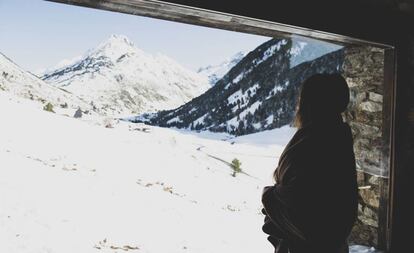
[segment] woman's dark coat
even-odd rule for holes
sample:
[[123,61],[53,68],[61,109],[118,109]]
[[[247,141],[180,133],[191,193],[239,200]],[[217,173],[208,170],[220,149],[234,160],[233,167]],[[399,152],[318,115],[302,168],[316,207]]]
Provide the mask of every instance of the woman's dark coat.
[[286,252],[295,253],[299,252],[332,253],[340,252],[340,248],[345,245],[357,215],[357,192],[356,173],[352,134],[349,126],[341,120],[330,122],[321,122],[317,124],[311,124],[298,130],[286,147],[280,158],[276,174],[276,185],[265,188],[262,196],[263,212],[266,216],[263,231],[269,235],[268,239],[275,247],[275,252],[282,253]]

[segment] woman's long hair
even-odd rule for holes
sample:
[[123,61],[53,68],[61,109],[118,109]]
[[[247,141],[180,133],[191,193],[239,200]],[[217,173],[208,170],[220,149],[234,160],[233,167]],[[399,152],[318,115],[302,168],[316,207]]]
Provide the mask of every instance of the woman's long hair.
[[[348,85],[345,79],[339,74],[315,74],[304,81],[301,88],[296,109],[296,115],[294,121],[294,125],[298,128],[304,128],[309,125],[314,124],[323,124],[331,122],[338,122],[341,118],[341,113],[345,111],[350,100],[350,94]],[[276,168],[273,175],[275,181],[279,183],[284,174],[283,170]],[[283,159],[286,151],[285,150],[280,159]]]
[[294,120],[294,124],[297,128],[301,128],[313,122],[330,120],[332,118],[337,118],[346,109],[349,102],[349,88],[345,79],[339,74],[315,74],[304,81],[301,88],[296,109],[296,115]]

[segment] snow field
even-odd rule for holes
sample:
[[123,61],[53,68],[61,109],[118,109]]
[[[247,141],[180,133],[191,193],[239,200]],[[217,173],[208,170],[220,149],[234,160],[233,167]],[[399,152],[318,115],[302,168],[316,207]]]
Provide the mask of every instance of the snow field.
[[[32,101],[17,99],[0,91],[0,111],[3,118],[0,128],[0,252],[16,253],[93,252],[193,252],[273,252],[272,247],[261,230],[263,219],[260,200],[262,188],[272,183],[271,176],[280,154],[295,129],[287,127],[235,138],[229,135],[206,132],[199,133],[173,129],[167,129],[124,122],[113,122],[114,128],[105,128],[98,121],[104,121],[98,118],[89,118],[85,121],[47,112],[33,106]],[[235,158],[240,160],[243,173],[238,173],[234,178],[229,163]],[[374,250],[363,246],[353,246],[351,252],[374,252]]]

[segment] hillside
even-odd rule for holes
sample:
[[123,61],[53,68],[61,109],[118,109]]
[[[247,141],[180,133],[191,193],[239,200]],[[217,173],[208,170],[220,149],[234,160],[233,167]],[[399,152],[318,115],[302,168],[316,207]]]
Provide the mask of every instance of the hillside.
[[0,53],[0,91],[9,94],[11,99],[27,99],[33,101],[33,105],[39,108],[44,108],[49,102],[54,111],[58,111],[72,115],[79,107],[84,111],[88,111],[92,113],[92,106],[85,101],[65,89],[56,87],[46,83],[34,75],[24,70],[6,56]]
[[[208,91],[176,109],[163,111],[155,114],[143,115],[131,120],[166,127],[173,127],[197,130],[208,130],[216,132],[225,132],[237,135],[241,135],[280,127],[292,122],[296,105],[296,101],[300,85],[306,78],[313,74],[323,72],[337,72],[341,70],[344,56],[341,49],[291,67],[292,59],[307,58],[300,53],[301,45],[289,39],[272,39],[249,53]],[[307,54],[304,50],[302,54]]]

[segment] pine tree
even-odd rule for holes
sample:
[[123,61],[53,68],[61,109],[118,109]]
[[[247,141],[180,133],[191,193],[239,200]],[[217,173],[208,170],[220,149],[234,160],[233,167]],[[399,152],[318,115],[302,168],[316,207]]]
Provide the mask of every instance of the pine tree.
[[54,114],[53,106],[49,101],[43,108],[43,110],[50,112],[53,112]]
[[234,158],[231,163],[230,166],[233,170],[232,176],[235,177],[236,175],[236,173],[238,173],[242,172],[241,166],[241,162],[236,158]]

